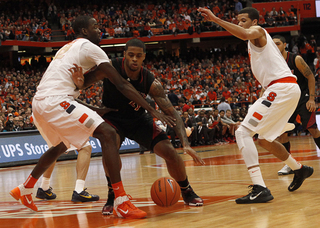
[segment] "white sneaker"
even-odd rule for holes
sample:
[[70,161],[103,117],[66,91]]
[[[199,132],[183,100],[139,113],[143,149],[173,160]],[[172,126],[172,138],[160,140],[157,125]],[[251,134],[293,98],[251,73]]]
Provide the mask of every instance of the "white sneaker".
[[278,175],[286,175],[293,174],[294,173],[292,169],[287,165],[285,165],[282,169],[278,171]]

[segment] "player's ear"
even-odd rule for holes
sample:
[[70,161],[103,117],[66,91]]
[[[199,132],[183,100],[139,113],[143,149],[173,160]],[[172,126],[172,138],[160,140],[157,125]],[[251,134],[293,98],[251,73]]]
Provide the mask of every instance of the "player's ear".
[[82,28],[81,31],[82,34],[86,36],[88,35],[87,29],[86,28]]
[[123,51],[123,55],[125,58],[126,52],[126,51]]
[[258,20],[256,19],[255,18],[252,22],[253,25],[257,25],[258,24]]
[[146,54],[145,52],[143,55],[143,60],[145,60]]

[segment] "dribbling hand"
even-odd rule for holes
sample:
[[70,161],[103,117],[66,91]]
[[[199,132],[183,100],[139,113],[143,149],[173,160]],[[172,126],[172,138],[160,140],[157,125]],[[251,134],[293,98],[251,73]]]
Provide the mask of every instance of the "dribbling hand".
[[190,146],[184,146],[183,148],[184,154],[187,154],[191,156],[196,164],[200,165],[204,165],[205,163],[197,153],[197,152],[193,150]]

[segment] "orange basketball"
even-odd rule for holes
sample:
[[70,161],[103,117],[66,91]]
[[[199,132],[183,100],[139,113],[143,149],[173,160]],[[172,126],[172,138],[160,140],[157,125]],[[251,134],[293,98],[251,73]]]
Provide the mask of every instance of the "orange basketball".
[[150,191],[152,200],[158,205],[164,207],[172,206],[173,205],[178,202],[181,192],[180,187],[176,181],[170,178],[166,177],[162,177],[155,181],[152,186]]

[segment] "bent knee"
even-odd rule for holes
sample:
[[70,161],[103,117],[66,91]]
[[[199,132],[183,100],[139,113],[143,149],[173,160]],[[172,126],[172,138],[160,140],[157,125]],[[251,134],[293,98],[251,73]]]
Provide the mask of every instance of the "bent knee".
[[115,142],[117,133],[116,131],[113,127],[106,123],[101,123],[96,129],[93,134],[93,136],[99,139],[99,140],[103,140],[107,141],[114,140]]

